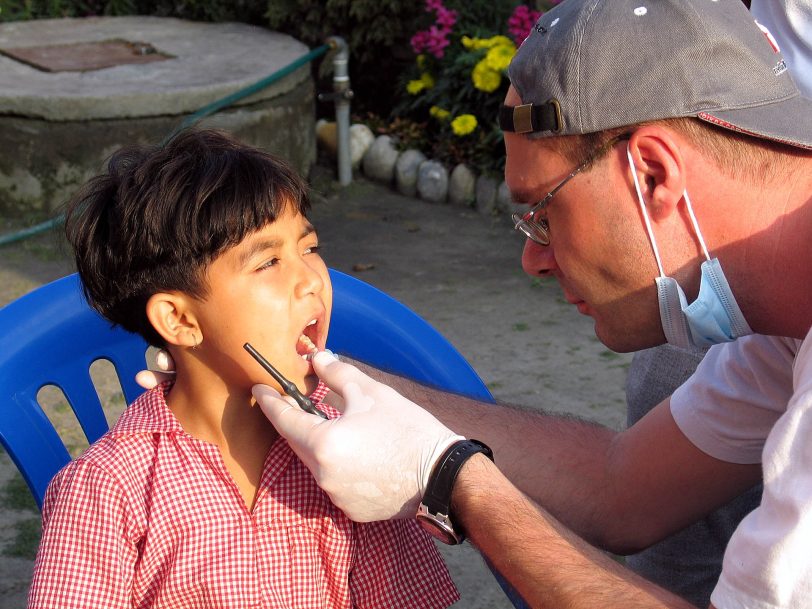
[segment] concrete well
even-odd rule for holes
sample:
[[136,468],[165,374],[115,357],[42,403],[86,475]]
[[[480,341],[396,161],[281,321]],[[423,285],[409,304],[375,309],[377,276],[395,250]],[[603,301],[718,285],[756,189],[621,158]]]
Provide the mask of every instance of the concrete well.
[[[103,169],[104,162],[114,150],[129,143],[159,143],[188,116],[208,104],[256,82],[305,55],[310,49],[291,37],[249,25],[233,23],[213,24],[154,17],[122,17],[45,20],[0,24],[0,132],[0,214],[11,216],[28,215],[51,216],[80,184]],[[306,176],[316,155],[315,135],[314,88],[307,64],[268,87],[207,118],[198,124],[228,130],[245,142],[261,147],[286,158]],[[101,44],[111,41],[137,47],[144,45],[158,60],[88,68],[96,48],[110,55]],[[74,65],[60,58],[82,46]],[[39,68],[29,61],[31,55],[45,58]],[[47,71],[48,56],[60,71]]]

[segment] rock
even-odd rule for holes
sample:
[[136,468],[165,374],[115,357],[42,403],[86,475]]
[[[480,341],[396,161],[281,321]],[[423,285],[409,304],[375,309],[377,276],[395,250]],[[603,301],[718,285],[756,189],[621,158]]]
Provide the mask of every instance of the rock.
[[469,207],[474,203],[476,196],[475,188],[476,182],[476,176],[465,164],[458,164],[452,171],[450,176],[448,194],[449,202],[453,205]]
[[448,171],[439,161],[429,160],[421,163],[418,169],[417,190],[419,196],[424,200],[434,203],[441,203],[445,202],[448,191]]
[[349,130],[351,165],[353,169],[358,169],[364,156],[374,141],[375,137],[371,129],[364,124],[359,123],[357,124],[351,124]]
[[335,157],[337,153],[337,127],[335,122],[330,122],[323,119],[319,119],[316,124],[316,136],[319,146]]
[[[358,169],[364,156],[376,138],[370,128],[363,124],[359,123],[349,126],[349,142],[351,165],[353,169]],[[337,137],[337,124],[321,118],[316,124],[316,135],[319,146],[330,154],[333,158],[337,157],[338,142]]]
[[417,193],[417,189],[418,169],[421,163],[427,160],[423,153],[414,149],[410,149],[401,153],[395,165],[395,180],[397,191],[404,195],[414,197]]
[[497,183],[494,179],[486,176],[479,176],[476,181],[476,208],[479,213],[483,215],[489,216],[494,214],[496,210]]
[[364,174],[371,179],[388,184],[391,183],[394,175],[394,168],[399,154],[392,143],[392,139],[387,135],[381,135],[376,138],[363,157],[362,163]]
[[510,192],[505,181],[503,179],[498,188],[496,198],[496,206],[499,211],[509,216],[515,212],[527,211],[529,209],[528,205],[513,203]]

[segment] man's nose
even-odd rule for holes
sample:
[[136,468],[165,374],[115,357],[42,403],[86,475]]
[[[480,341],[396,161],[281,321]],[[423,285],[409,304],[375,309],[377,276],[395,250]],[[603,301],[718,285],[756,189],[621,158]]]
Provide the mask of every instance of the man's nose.
[[524,271],[529,275],[533,277],[547,277],[556,267],[556,262],[552,245],[543,246],[530,239],[526,239],[522,256],[522,266]]

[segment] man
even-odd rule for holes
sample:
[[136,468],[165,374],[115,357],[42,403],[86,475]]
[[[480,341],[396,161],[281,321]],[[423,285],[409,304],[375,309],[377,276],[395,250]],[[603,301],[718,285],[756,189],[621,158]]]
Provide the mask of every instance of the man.
[[[711,349],[693,380],[627,431],[617,433],[591,424],[508,408],[495,408],[388,379],[442,421],[350,366],[321,353],[314,359],[318,374],[345,399],[343,418],[320,422],[261,387],[254,388],[262,407],[338,505],[357,521],[414,515],[422,496],[421,522],[442,528],[452,542],[462,530],[535,607],[685,607],[687,602],[629,572],[589,544],[617,552],[634,552],[676,531],[759,482],[764,467],[764,499],[732,537],[711,607],[812,607],[812,559],[807,546],[812,527],[812,455],[806,441],[812,430],[812,337],[804,341],[812,324],[812,271],[808,251],[812,217],[812,103],[800,97],[780,54],[737,0],[569,0],[543,16],[510,65],[511,86],[502,115],[507,153],[506,179],[515,198],[534,207],[516,225],[528,235],[522,262],[528,274],[556,276],[568,301],[594,319],[597,337],[616,351],[638,350],[665,342],[693,347],[739,339]],[[494,450],[496,465],[481,444],[460,441],[460,435],[481,440]],[[444,521],[439,507],[450,498],[450,521]],[[749,337],[750,332],[791,338]]]

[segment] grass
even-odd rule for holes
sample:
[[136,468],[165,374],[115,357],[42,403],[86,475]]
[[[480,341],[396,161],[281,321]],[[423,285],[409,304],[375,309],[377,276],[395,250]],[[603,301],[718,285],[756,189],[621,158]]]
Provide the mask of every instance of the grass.
[[14,535],[10,542],[4,546],[2,553],[4,556],[22,558],[31,560],[35,558],[41,535],[41,521],[36,503],[29,489],[21,476],[17,472],[0,491],[0,499],[6,509],[32,513],[31,516],[14,523]]
[[16,534],[13,540],[6,547],[3,551],[4,556],[20,558],[31,560],[35,559],[41,536],[41,522],[39,517],[34,517],[19,522],[16,526]]
[[15,473],[15,475],[10,479],[2,490],[2,501],[3,505],[10,509],[19,510],[26,510],[37,511],[38,509],[35,500],[23,478],[19,473]]

